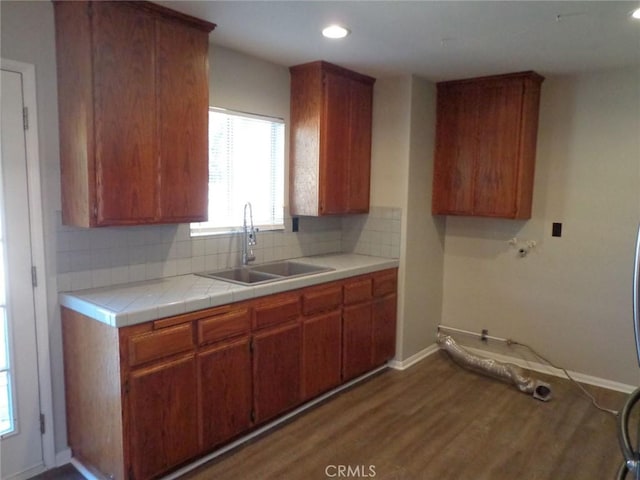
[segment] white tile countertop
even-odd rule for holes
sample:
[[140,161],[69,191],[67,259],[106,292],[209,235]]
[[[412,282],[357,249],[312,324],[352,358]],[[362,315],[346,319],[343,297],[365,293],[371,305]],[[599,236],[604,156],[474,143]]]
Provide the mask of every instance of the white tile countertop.
[[352,254],[330,254],[325,255],[292,259],[297,261],[334,269],[329,271],[257,285],[245,286],[191,274],[107,287],[60,293],[59,300],[61,305],[89,317],[115,327],[121,327],[258,297],[342,279],[398,266],[398,260],[394,259]]

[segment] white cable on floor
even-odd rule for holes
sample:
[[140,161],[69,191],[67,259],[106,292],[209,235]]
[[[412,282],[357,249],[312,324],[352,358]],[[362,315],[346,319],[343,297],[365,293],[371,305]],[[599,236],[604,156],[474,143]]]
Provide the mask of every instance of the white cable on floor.
[[590,399],[593,406],[602,411],[611,414],[616,417],[618,416],[618,411],[602,407],[597,401],[593,395],[571,376],[565,368],[557,366],[540,354],[530,346],[526,344],[510,339],[506,339],[506,344],[510,346],[515,345],[524,347],[541,360],[548,364],[549,366],[562,371],[571,382],[575,385]]
[[481,334],[474,332],[442,325],[438,325],[438,330],[442,329],[449,331],[478,337],[484,340],[491,340],[505,343],[509,346],[521,346],[528,349],[535,356],[550,366],[558,370],[562,371],[567,378],[582,391],[585,396],[589,399],[594,407],[604,412],[608,413],[617,417],[619,413],[618,411],[602,407],[597,401],[593,395],[589,392],[569,374],[567,370],[562,367],[559,367],[543,356],[530,346],[512,339],[490,336],[484,332]]

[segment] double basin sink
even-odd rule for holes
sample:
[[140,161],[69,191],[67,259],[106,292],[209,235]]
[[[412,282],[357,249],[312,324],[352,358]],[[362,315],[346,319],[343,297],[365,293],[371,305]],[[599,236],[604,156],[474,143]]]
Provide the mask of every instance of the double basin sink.
[[239,267],[220,271],[200,273],[198,275],[217,280],[229,282],[242,285],[253,285],[282,280],[331,271],[335,269],[288,260],[259,265]]

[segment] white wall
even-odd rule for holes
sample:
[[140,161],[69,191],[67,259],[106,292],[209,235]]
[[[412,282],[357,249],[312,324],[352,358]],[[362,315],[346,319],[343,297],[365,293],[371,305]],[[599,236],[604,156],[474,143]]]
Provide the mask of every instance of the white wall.
[[290,112],[290,104],[289,72],[288,68],[265,61],[255,57],[250,57],[217,45],[211,45],[209,52],[209,62],[212,67],[210,75],[210,104],[214,106],[258,114],[283,118],[288,123]]
[[[640,69],[628,69],[568,77],[549,78],[543,83],[534,196],[533,217],[530,221],[517,221],[451,217],[447,218],[444,273],[443,324],[477,331],[487,328],[492,335],[512,338],[529,343],[556,363],[577,372],[632,385],[640,384],[640,377],[635,358],[631,317],[631,281],[633,248],[640,215]],[[536,241],[537,245],[526,258],[520,258],[507,242],[512,237]],[[562,238],[551,237],[551,222],[563,222]]]
[[[216,45],[211,45],[209,52],[211,70],[210,79],[210,105],[244,112],[281,118],[285,119],[285,146],[289,141],[290,93],[290,81],[288,68],[245,55]],[[288,162],[289,149],[285,147],[285,179],[289,174]],[[289,184],[285,181],[285,206],[288,206],[288,198]]]
[[403,361],[425,349],[433,343],[437,324],[440,320],[443,266],[444,224],[443,219],[435,219],[430,215],[431,193],[431,174],[433,166],[435,111],[435,85],[425,80],[410,76],[377,79],[374,94],[372,156],[371,205],[390,205],[400,208],[402,212],[398,301],[398,335],[396,349],[396,360]]
[[418,77],[412,77],[412,82],[409,166],[407,177],[406,202],[406,230],[403,236],[405,250],[401,260],[404,273],[404,287],[402,293],[404,297],[402,316],[403,320],[402,336],[403,340],[401,360],[405,360],[413,355],[417,354],[433,343],[441,316],[444,251],[444,237],[445,219],[431,216],[433,157],[435,142],[436,89],[434,84]]
[[392,207],[403,207],[406,199],[409,151],[411,100],[411,80],[409,76],[377,79],[374,85],[373,117],[372,124],[372,153],[370,203],[374,205]]
[[60,209],[59,159],[55,36],[53,18],[53,8],[51,2],[25,2],[1,1],[0,6],[0,42],[2,58],[35,64],[37,97],[39,142],[39,151],[44,223],[44,229],[47,269],[45,273],[49,298],[48,301],[52,383],[54,402],[54,422],[56,451],[62,450],[66,445],[66,425],[64,415],[64,400],[63,369],[61,347],[61,335],[56,283],[56,218],[55,211]]

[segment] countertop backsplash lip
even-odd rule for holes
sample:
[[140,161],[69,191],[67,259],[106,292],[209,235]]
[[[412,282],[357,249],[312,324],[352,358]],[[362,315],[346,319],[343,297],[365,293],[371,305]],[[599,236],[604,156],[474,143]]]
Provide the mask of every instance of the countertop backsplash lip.
[[122,327],[236,302],[333,281],[399,266],[399,259],[350,253],[335,253],[315,256],[299,257],[294,259],[302,262],[333,268],[331,271],[277,281],[260,285],[244,286],[191,274],[192,273],[137,282],[59,293],[60,305],[111,326]]

